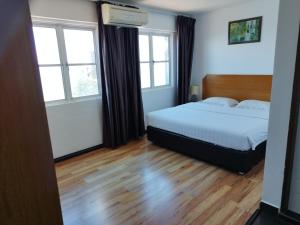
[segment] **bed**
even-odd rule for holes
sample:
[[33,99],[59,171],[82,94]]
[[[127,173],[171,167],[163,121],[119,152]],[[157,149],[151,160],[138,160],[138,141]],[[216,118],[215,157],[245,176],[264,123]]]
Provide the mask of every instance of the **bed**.
[[[231,107],[221,107],[217,105],[211,105],[201,102],[197,102],[157,111],[148,114],[147,118],[148,128],[147,126],[148,139],[155,144],[178,152],[222,167],[242,174],[246,173],[264,157],[266,145],[269,111]],[[270,101],[272,76],[268,75],[207,75],[203,81],[203,97],[206,98],[218,96],[233,98],[239,101],[250,99],[254,99],[266,101]]]

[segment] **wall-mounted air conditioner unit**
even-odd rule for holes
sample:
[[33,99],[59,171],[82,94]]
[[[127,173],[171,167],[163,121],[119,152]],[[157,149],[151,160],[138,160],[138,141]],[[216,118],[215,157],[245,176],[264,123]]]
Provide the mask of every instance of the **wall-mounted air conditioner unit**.
[[148,22],[148,16],[147,12],[138,9],[127,7],[118,6],[109,4],[103,4],[102,7],[102,11],[103,23],[106,25],[124,26],[127,27],[136,27],[146,25]]

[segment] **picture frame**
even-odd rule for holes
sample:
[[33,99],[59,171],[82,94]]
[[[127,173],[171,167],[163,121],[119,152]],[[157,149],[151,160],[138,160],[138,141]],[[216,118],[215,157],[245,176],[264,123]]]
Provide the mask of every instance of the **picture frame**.
[[260,42],[261,40],[263,18],[261,15],[260,17],[256,17],[239,20],[229,22],[228,31],[228,43],[229,45],[242,44]]

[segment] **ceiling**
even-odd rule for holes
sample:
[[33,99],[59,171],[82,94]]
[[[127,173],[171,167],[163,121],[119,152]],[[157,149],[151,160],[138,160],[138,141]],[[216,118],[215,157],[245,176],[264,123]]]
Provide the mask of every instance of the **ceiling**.
[[205,12],[209,11],[228,6],[233,4],[245,2],[250,0],[131,0],[131,2],[135,2],[141,5],[156,8],[168,10],[176,12],[189,13],[196,13]]

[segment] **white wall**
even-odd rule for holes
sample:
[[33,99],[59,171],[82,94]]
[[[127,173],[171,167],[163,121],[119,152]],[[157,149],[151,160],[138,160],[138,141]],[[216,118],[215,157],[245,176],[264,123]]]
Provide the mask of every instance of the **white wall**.
[[[97,145],[102,143],[102,108],[101,99],[93,99],[74,103],[47,107],[47,113],[51,138],[52,146],[55,158]],[[97,22],[97,16],[95,3],[85,0],[30,0],[31,15],[36,16],[88,22]],[[154,90],[143,92],[143,97],[145,114],[148,112],[172,106],[175,104],[175,87]],[[175,32],[175,16],[169,13],[159,12],[150,12],[149,19],[149,24],[145,27],[148,29]]]
[[47,17],[80,21],[97,22],[97,13],[95,5],[95,2],[84,0],[29,0],[30,6],[31,14],[37,16]]
[[101,144],[102,142],[102,108],[101,99],[94,99],[92,100],[84,101],[54,106],[50,106],[46,107],[51,139],[54,156],[56,158],[70,153],[76,151],[84,149]]
[[269,134],[265,166],[263,200],[261,201],[277,207],[280,207],[282,190],[284,167],[287,142],[288,129],[292,91],[295,65],[299,27],[300,17],[300,0],[281,0],[279,14],[277,39],[275,59],[275,64],[273,82],[272,99],[270,117]]
[[[275,48],[277,24],[279,0],[254,0],[244,3],[238,4],[196,16],[197,20],[196,25],[195,44],[195,48],[192,73],[192,83],[197,84],[201,83],[202,78],[207,74],[273,74]],[[262,37],[261,42],[257,43],[233,45],[228,45],[228,24],[230,21],[248,18],[258,16],[263,16]]]

